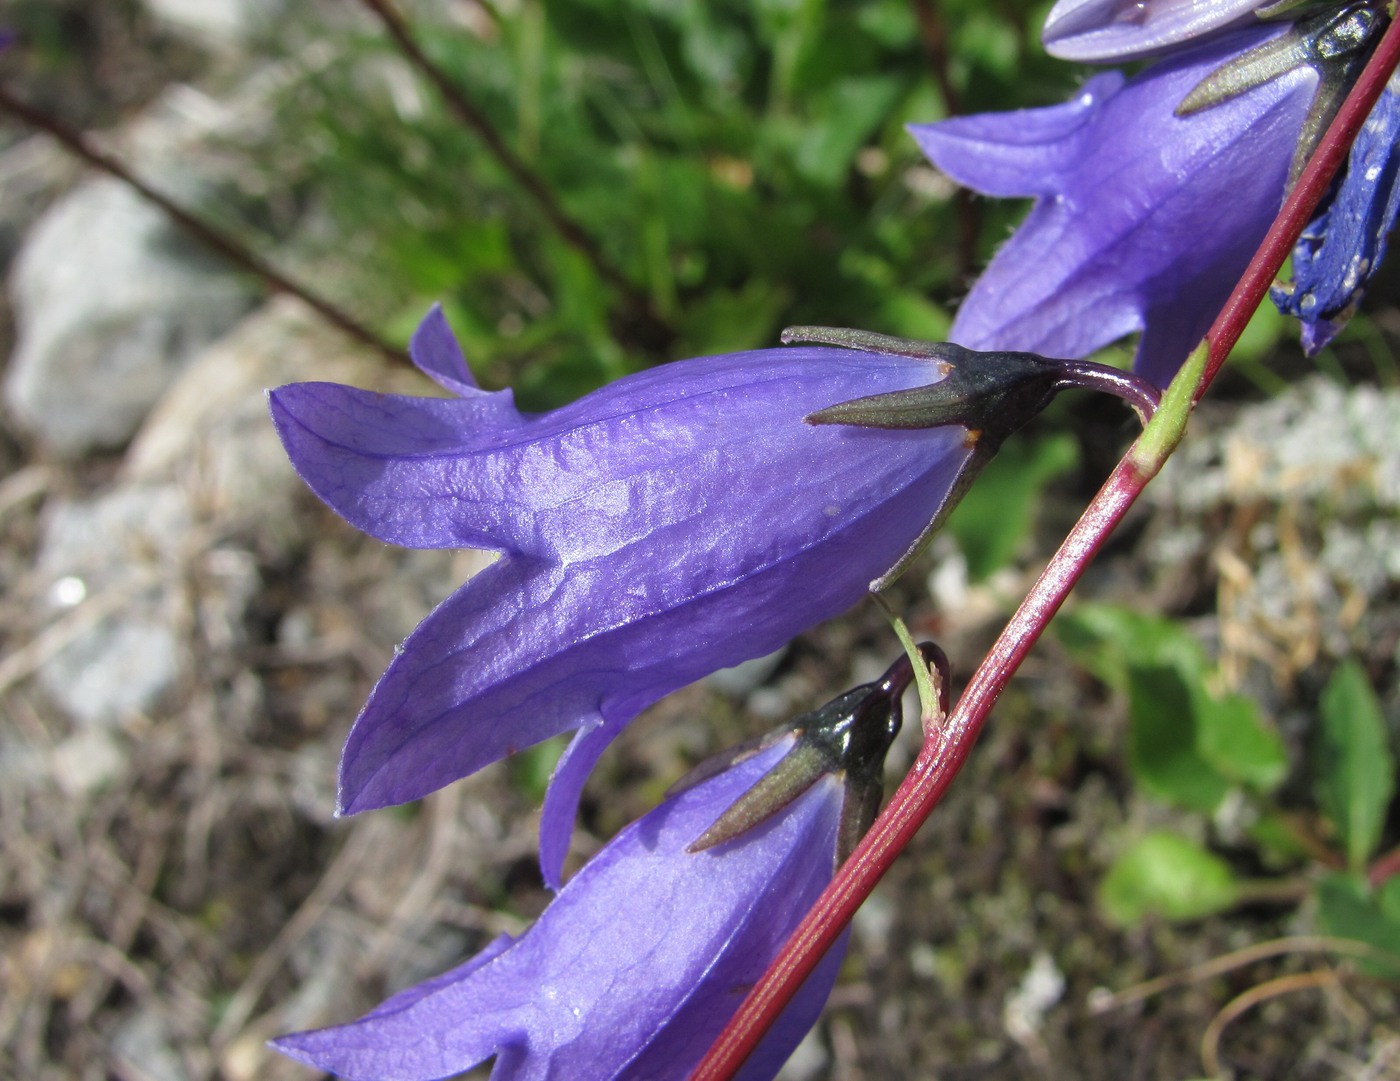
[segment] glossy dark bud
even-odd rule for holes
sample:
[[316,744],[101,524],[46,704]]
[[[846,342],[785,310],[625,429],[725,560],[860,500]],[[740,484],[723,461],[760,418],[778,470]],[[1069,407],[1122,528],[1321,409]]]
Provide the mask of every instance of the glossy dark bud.
[[[873,822],[882,797],[884,758],[903,724],[902,696],[915,677],[909,657],[903,655],[876,681],[852,689],[776,731],[704,762],[672,788],[670,795],[691,787],[785,737],[796,736],[792,749],[751,788],[725,810],[687,850],[697,853],[741,836],[787,806],[827,775],[844,774],[845,793],[837,849],[838,863],[844,861]],[[923,663],[938,669],[946,697],[947,660],[940,647],[924,642],[918,646]]]

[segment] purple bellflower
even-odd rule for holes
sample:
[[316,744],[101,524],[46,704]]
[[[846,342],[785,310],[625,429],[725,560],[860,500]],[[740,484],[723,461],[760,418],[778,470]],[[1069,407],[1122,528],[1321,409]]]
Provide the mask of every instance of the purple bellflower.
[[1115,72],[1096,75],[1065,105],[957,118],[910,129],[927,156],[953,179],[987,195],[1037,199],[1027,218],[981,276],[958,312],[949,337],[972,349],[1025,349],[1054,356],[1081,357],[1130,333],[1142,332],[1134,368],[1157,386],[1165,385],[1207,329],[1280,206],[1297,142],[1319,79],[1314,69],[1302,65],[1208,108],[1180,117],[1175,111],[1192,90],[1227,60],[1286,31],[1249,28],[1163,60],[1130,80]]
[[1119,62],[1154,55],[1247,21],[1256,10],[1269,6],[1273,0],[1058,0],[1047,16],[1041,36],[1048,54],[1062,59],[1083,62]]
[[[430,1081],[455,1075],[496,1054],[491,1081],[679,1079],[689,1074],[739,1003],[869,824],[878,806],[883,759],[900,725],[900,698],[913,673],[903,658],[881,680],[849,692],[768,739],[701,767],[653,811],[624,829],[565,886],[534,925],[515,941],[504,935],[462,966],[392,997],[355,1023],[282,1037],[273,1046],[294,1058],[353,1081]],[[844,953],[845,938],[827,955],[738,1076],[751,1081],[772,1077],[821,1012]],[[926,644],[924,658],[942,656]]]
[[1302,320],[1302,344],[1307,355],[1314,355],[1338,333],[1360,301],[1366,283],[1377,270],[1385,254],[1388,236],[1400,212],[1400,79],[1392,78],[1352,145],[1344,176],[1339,180],[1323,209],[1305,230],[1293,252],[1294,281],[1289,286],[1276,286],[1272,295],[1278,309]]
[[[546,881],[557,889],[582,786],[598,756],[619,730],[648,704],[710,672],[773,651],[801,631],[850,607],[917,546],[1007,434],[1034,415],[1066,381],[1064,365],[1023,354],[974,355],[951,345],[900,353],[817,348],[767,350],[672,363],[619,380],[562,409],[534,416],[517,413],[509,393],[478,390],[439,310],[419,327],[409,349],[417,366],[456,396],[449,399],[388,396],[332,384],[294,384],[270,392],[272,416],[292,463],[308,485],[351,524],[385,541],[406,546],[493,548],[504,556],[449,597],[408,638],[374,689],[349,736],[341,763],[339,811],[351,813],[417,798],[504,756],[562,732],[577,731],[548,788],[541,824],[541,862]],[[937,397],[944,390],[976,399],[905,416],[905,395]],[[882,395],[893,397],[893,420],[881,416]]]

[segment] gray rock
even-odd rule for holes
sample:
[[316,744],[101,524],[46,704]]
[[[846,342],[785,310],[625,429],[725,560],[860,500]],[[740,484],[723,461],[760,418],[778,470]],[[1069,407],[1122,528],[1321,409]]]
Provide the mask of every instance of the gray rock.
[[184,240],[162,214],[119,183],[105,178],[85,182],[50,208],[32,229],[15,261],[9,282],[19,336],[4,388],[5,401],[21,425],[57,454],[69,456],[126,443],[181,367],[232,324],[250,303],[246,286]]
[[154,408],[127,453],[122,475],[125,483],[175,484],[186,494],[197,518],[217,524],[218,533],[244,533],[254,527],[261,543],[275,547],[295,529],[292,500],[304,490],[281,447],[268,413],[266,389],[297,380],[323,380],[361,386],[399,387],[409,393],[424,393],[423,381],[407,370],[387,374],[383,362],[358,352],[297,300],[282,296],[261,306],[189,364]]
[[153,1011],[143,1011],[134,1014],[124,1021],[112,1036],[112,1048],[114,1056],[121,1064],[121,1076],[150,1081],[187,1081],[188,1075],[181,1065],[179,1057],[173,1048],[170,1034],[162,1017]]
[[19,248],[23,235],[58,193],[73,184],[81,173],[80,164],[50,139],[38,135],[20,139],[0,152],[0,191],[5,194],[0,200],[0,266],[7,266]]
[[140,617],[102,622],[54,657],[40,671],[40,681],[46,688],[77,721],[90,725],[110,724],[146,711],[171,684],[179,672],[176,638],[169,627]]
[[[35,594],[49,599],[47,636],[58,644],[37,666],[38,684],[83,728],[107,728],[149,711],[189,666],[185,639],[193,633],[205,648],[228,654],[242,642],[245,615],[262,582],[254,551],[277,551],[298,538],[293,500],[303,488],[282,451],[267,412],[265,387],[293,379],[319,377],[360,385],[418,387],[422,381],[407,370],[386,373],[382,362],[366,360],[295,301],[281,299],[264,306],[190,363],[161,398],[134,441],[112,489],[92,499],[54,501],[49,505],[35,571],[40,580]],[[421,574],[426,587],[444,591],[458,579],[444,570],[454,553],[406,553],[434,563]],[[415,620],[431,604],[414,596]],[[385,592],[392,598],[406,593],[401,586]]]
[[232,49],[246,44],[252,35],[275,20],[283,6],[280,0],[146,0],[146,7],[154,16],[176,31],[207,47],[218,49]]
[[59,503],[50,515],[36,569],[49,582],[47,593],[55,608],[55,623],[62,619],[63,645],[38,667],[38,682],[61,707],[84,727],[113,725],[149,709],[180,674],[180,652],[169,584],[178,580],[179,554],[189,529],[189,509],[183,492],[172,486],[130,486],[90,501]]

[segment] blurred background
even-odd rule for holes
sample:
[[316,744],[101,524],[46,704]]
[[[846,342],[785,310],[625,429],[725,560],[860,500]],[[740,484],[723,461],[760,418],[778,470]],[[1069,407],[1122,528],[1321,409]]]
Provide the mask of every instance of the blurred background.
[[[528,923],[547,902],[534,861],[536,810],[559,746],[548,743],[405,808],[333,820],[335,762],[348,727],[399,639],[484,561],[478,553],[395,550],[355,533],[300,487],[266,419],[264,389],[303,378],[433,394],[400,355],[430,303],[441,302],[483,386],[514,386],[524,409],[549,409],[626,372],[681,357],[774,345],[784,325],[814,323],[939,339],[960,296],[1025,207],[967,197],[921,160],[902,126],[960,113],[1055,103],[1085,76],[1039,50],[1045,5],[1002,0],[427,0],[388,8],[359,0],[7,0],[0,22],[14,37],[0,55],[0,375],[0,1076],[22,1079],[286,1081],[313,1076],[262,1046],[277,1033],[342,1021]],[[1392,268],[1337,346],[1305,362],[1282,318],[1262,312],[1183,446],[1001,702],[963,777],[856,921],[854,944],[828,1011],[783,1078],[1400,1078],[1400,820],[1394,800],[1400,634],[1400,317]],[[915,631],[947,647],[958,686],[1127,442],[1134,426],[1120,404],[1071,395],[1010,443],[930,552],[902,582],[900,602]],[[605,758],[584,800],[574,867],[700,758],[879,674],[899,647],[869,605],[763,661],[690,687],[651,709]],[[916,750],[908,731],[890,758],[891,787]],[[1131,342],[1101,358],[1126,364]]]

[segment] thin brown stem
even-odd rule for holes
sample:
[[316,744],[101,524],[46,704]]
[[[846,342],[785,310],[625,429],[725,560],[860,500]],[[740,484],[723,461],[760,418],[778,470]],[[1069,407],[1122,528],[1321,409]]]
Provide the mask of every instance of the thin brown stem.
[[204,220],[149,185],[118,159],[96,147],[85,134],[18,98],[0,83],[0,110],[53,138],[68,151],[91,166],[118,180],[157,207],[172,221],[205,246],[263,281],[270,289],[296,297],[354,340],[375,349],[398,364],[405,359],[403,350],[395,347],[328,300],[284,275],[225,231]]
[[1220,1044],[1225,1028],[1246,1012],[1270,1000],[1302,990],[1324,989],[1337,986],[1340,981],[1337,973],[1328,968],[1279,977],[1251,988],[1230,1001],[1210,1022],[1202,1037],[1201,1054],[1206,1075],[1213,1078],[1223,1076],[1220,1058]]
[[1341,955],[1362,958],[1390,959],[1391,955],[1371,945],[1351,939],[1323,936],[1290,936],[1254,944],[1219,956],[1197,965],[1134,985],[1092,1002],[1091,1012],[1096,1015],[1142,1002],[1166,991],[1215,978],[1244,967],[1277,957],[1312,952],[1336,953]]
[[[932,0],[911,0],[922,44],[934,79],[942,97],[948,117],[959,115],[962,110],[961,96],[950,75],[946,28],[937,4]],[[956,248],[958,281],[967,283],[975,274],[977,241],[981,230],[981,211],[970,189],[959,186],[953,197],[953,208],[958,230]]]
[[490,119],[467,97],[462,89],[418,45],[405,21],[389,0],[360,0],[380,21],[400,51],[413,67],[434,86],[457,118],[483,143],[494,158],[526,194],[555,232],[588,261],[596,274],[623,295],[629,306],[661,330],[665,330],[665,323],[656,312],[649,297],[608,260],[593,237],[564,211],[547,182],[516,153]]

